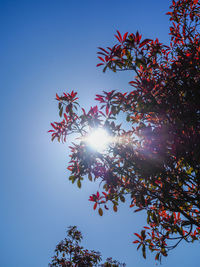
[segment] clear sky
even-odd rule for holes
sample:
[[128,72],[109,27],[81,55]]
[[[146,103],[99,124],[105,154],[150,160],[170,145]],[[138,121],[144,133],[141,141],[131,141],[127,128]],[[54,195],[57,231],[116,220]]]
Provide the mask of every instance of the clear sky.
[[[55,94],[71,90],[78,90],[81,104],[87,108],[94,103],[93,99],[95,95],[103,90],[118,89],[130,90],[128,83],[132,78],[133,72],[114,74],[110,72],[103,74],[100,68],[96,68],[97,60],[96,52],[98,46],[112,45],[114,41],[113,36],[117,29],[123,33],[141,31],[146,38],[153,38],[157,37],[163,42],[168,42],[168,18],[165,14],[168,10],[170,0],[68,0],[0,0],[0,59],[1,69],[0,73],[1,103],[1,140],[1,176],[0,197],[1,215],[0,226],[1,232],[0,239],[0,267],[43,267],[47,266],[57,243],[65,237],[65,230],[70,225],[77,225],[84,235],[83,245],[89,249],[99,250],[106,257],[110,256],[121,261],[126,262],[128,267],[155,267],[154,257],[148,253],[147,261],[143,259],[141,254],[132,243],[134,239],[133,233],[139,231],[145,224],[145,219],[142,213],[133,213],[128,207],[128,203],[121,205],[118,213],[108,212],[102,217],[92,210],[92,205],[88,200],[89,195],[95,191],[97,186],[87,181],[83,184],[82,191],[68,181],[67,163],[69,151],[66,145],[50,142],[50,135],[46,133],[50,128],[50,122],[58,119]],[[200,260],[200,249],[198,243],[192,245],[182,244],[163,261],[162,267],[174,266],[179,267],[198,267]]]

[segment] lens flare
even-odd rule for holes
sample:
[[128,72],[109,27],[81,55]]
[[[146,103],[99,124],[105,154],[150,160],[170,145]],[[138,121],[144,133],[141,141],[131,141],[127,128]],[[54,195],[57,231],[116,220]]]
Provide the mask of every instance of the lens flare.
[[103,152],[108,146],[111,141],[111,138],[105,130],[101,128],[97,129],[96,129],[91,132],[86,139],[86,141],[90,147],[98,151],[99,152]]

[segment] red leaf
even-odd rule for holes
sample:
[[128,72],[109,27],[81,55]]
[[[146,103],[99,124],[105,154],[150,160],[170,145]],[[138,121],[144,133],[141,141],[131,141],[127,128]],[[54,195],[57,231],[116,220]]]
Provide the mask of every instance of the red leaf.
[[119,40],[117,41],[121,42],[120,38],[116,35],[113,35]]
[[98,112],[103,116],[106,117],[104,113],[101,111]]
[[104,62],[106,61],[102,58],[103,57],[98,56],[98,58]]
[[97,203],[95,203],[93,207],[94,211],[97,207]]
[[137,240],[133,241],[133,243],[140,243],[138,242],[140,241]]
[[106,107],[106,113],[107,117],[109,113],[109,109],[107,105]]
[[83,114],[86,115],[85,109],[83,108],[82,107]]
[[66,168],[70,171],[72,171],[74,167],[75,166],[71,165]]
[[90,196],[89,199],[89,201],[94,201],[94,200],[93,196]]
[[143,40],[139,46],[139,48],[143,47],[144,45],[153,40],[150,39],[145,39],[144,42]]
[[128,34],[128,32],[126,32],[123,37],[123,43],[125,41]]
[[135,87],[136,84],[138,87],[138,82],[132,81],[129,82],[130,85]]
[[139,208],[134,211],[135,212],[137,212],[143,210],[143,208]]
[[158,260],[159,258],[160,253],[157,253],[155,257],[155,260]]
[[134,233],[138,238],[142,239],[142,238],[138,233]]
[[117,30],[118,35],[120,39],[120,41],[122,41],[122,37],[119,31]]
[[98,47],[98,48],[108,54],[109,54],[104,48]]
[[106,56],[106,54],[102,52],[97,52],[97,54],[101,55]]
[[51,123],[51,125],[56,131],[57,129],[53,123]]
[[117,212],[118,209],[116,205],[114,205],[113,208],[114,212]]
[[100,63],[95,66],[98,67],[105,64],[101,63]]
[[68,122],[68,118],[65,112],[64,115],[64,116],[66,120],[66,122]]

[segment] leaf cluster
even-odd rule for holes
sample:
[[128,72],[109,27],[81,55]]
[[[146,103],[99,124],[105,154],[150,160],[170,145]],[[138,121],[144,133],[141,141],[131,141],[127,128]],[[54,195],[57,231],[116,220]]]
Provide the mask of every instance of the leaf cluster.
[[[200,36],[199,32],[200,4],[198,0],[173,0],[168,13],[171,22],[170,31],[170,46],[164,45],[159,40],[143,39],[139,32],[121,35],[118,30],[116,35],[117,43],[112,47],[100,48],[98,53],[100,62],[97,66],[103,66],[104,73],[108,68],[113,72],[131,70],[137,75],[129,82],[133,91],[122,92],[113,90],[96,95],[97,105],[87,111],[80,109],[75,92],[56,97],[59,102],[59,113],[63,120],[52,124],[52,139],[56,138],[65,142],[68,135],[72,133],[79,135],[79,143],[70,145],[71,153],[71,158],[68,169],[71,173],[70,180],[81,188],[81,182],[86,176],[91,181],[99,181],[102,190],[92,194],[89,199],[93,204],[93,210],[97,209],[100,216],[112,206],[113,210],[117,212],[120,203],[125,202],[127,194],[131,199],[130,208],[136,212],[142,210],[146,212],[147,224],[142,230],[140,234],[136,233],[137,240],[134,241],[142,251],[144,258],[146,258],[146,249],[156,253],[155,259],[160,261],[162,256],[167,256],[170,250],[174,249],[181,241],[192,242],[200,239],[200,149],[199,145],[200,135]],[[101,127],[107,130],[112,138],[109,147],[102,153],[91,149],[85,142],[85,138],[92,129]],[[118,122],[122,116],[126,118],[126,126]]]

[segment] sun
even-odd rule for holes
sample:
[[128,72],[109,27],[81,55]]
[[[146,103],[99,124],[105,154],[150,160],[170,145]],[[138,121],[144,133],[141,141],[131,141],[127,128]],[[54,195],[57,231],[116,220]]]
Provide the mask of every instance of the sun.
[[90,147],[99,152],[103,152],[108,146],[111,141],[111,138],[107,132],[107,131],[101,128],[99,128],[94,130],[87,136],[86,141],[87,143]]

